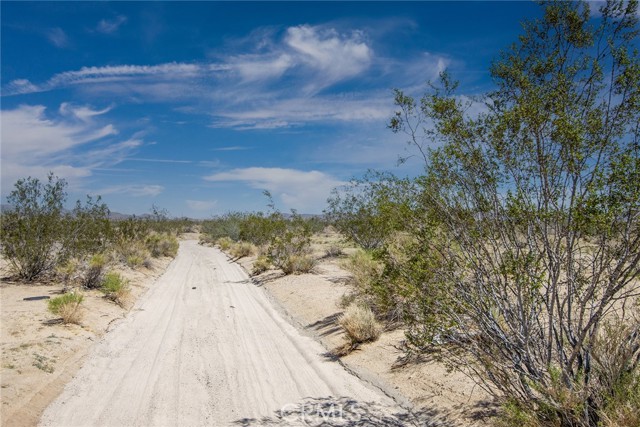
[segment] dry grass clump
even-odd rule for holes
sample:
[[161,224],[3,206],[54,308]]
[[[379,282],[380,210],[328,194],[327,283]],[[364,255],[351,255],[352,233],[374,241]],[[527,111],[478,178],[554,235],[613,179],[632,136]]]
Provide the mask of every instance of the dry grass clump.
[[110,273],[106,274],[102,283],[101,289],[104,294],[105,292],[105,297],[111,300],[122,307],[126,305],[131,293],[130,287],[128,281],[119,274],[111,271]]
[[286,275],[293,274],[297,274],[310,273],[318,261],[308,254],[294,254],[286,258],[282,264],[281,268]]
[[252,268],[252,275],[258,275],[270,269],[271,267],[271,263],[266,255],[260,255],[254,262]]
[[83,300],[83,295],[78,293],[71,292],[49,300],[48,303],[48,310],[53,314],[61,317],[63,323],[68,324],[72,323],[75,324],[79,324],[82,318],[81,304]]
[[145,261],[151,256],[149,251],[143,242],[139,241],[133,241],[126,244],[119,245],[116,249],[117,254],[121,261],[131,268],[135,269],[145,264]]
[[336,244],[331,244],[325,251],[325,256],[328,258],[334,257],[338,257],[344,255],[344,252],[342,247]]
[[222,251],[227,251],[233,246],[234,242],[230,237],[222,237],[218,239],[217,239],[215,243]]
[[231,246],[229,251],[232,257],[236,259],[236,260],[241,258],[250,256],[254,254],[256,249],[254,245],[250,243],[246,242],[237,242]]
[[362,304],[352,303],[345,311],[338,321],[345,331],[351,344],[357,344],[374,341],[378,339],[382,331],[380,324],[377,321],[373,312],[369,307]]

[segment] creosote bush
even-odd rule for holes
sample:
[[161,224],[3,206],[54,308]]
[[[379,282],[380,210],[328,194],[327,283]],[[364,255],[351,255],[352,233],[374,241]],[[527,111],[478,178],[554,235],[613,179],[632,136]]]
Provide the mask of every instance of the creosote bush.
[[131,290],[128,281],[119,274],[114,272],[110,272],[105,275],[101,285],[101,291],[106,295],[104,296],[121,306],[125,305],[130,295]]
[[46,184],[35,178],[29,178],[17,180],[14,190],[6,197],[11,209],[2,213],[2,223],[0,227],[0,250],[15,274],[22,280],[33,281],[44,275],[54,272],[56,267],[73,257],[82,258],[88,254],[103,250],[110,237],[110,224],[107,218],[109,210],[105,205],[89,197],[84,205],[77,201],[75,208],[65,213],[64,206],[67,196],[65,190],[67,183],[50,173]]
[[345,311],[338,321],[345,331],[351,344],[356,344],[374,341],[378,339],[382,330],[380,325],[377,321],[373,312],[369,307],[360,303],[352,303]]
[[51,299],[48,302],[48,310],[53,314],[61,317],[64,324],[70,323],[79,324],[82,317],[81,306],[80,306],[83,300],[83,295],[78,293],[71,292]]

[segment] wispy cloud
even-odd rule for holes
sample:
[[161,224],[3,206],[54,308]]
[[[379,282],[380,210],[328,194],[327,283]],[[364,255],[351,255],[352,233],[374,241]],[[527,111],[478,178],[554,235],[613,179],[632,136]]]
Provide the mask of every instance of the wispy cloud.
[[111,20],[106,19],[102,19],[96,26],[95,31],[105,34],[112,34],[118,31],[121,25],[122,25],[127,21],[127,17],[123,15],[120,15]]
[[[215,57],[215,61],[194,63],[174,62],[152,65],[117,65],[83,68],[60,73],[43,82],[32,82],[26,79],[16,79],[3,87],[3,95],[17,95],[72,87],[90,99],[120,99],[124,102],[189,102],[189,110],[183,105],[175,107],[186,114],[207,114],[211,116],[211,126],[240,129],[275,129],[321,122],[355,122],[378,121],[390,114],[390,89],[394,78],[405,87],[434,78],[448,65],[448,59],[444,56],[422,52],[405,61],[376,54],[370,34],[365,30],[327,25],[296,25],[282,30],[255,31],[238,45],[232,44]],[[357,96],[342,84],[357,79],[360,86]]]
[[65,48],[69,46],[70,42],[68,37],[64,31],[61,28],[57,27],[56,28],[52,28],[46,31],[46,36],[50,43],[59,48]]
[[204,177],[205,180],[215,182],[238,182],[243,183],[254,189],[268,190],[284,204],[286,208],[296,209],[302,212],[319,213],[324,208],[326,200],[332,189],[345,183],[321,171],[305,171],[293,169],[276,168],[252,167],[250,168],[240,168],[218,173]]
[[48,114],[46,108],[41,105],[23,105],[14,109],[2,110],[1,119],[2,130],[1,173],[3,194],[17,179],[29,176],[43,178],[50,170],[70,180],[71,185],[77,182],[79,178],[90,176],[94,168],[107,166],[116,164],[143,144],[142,140],[129,138],[119,139],[119,133],[114,124],[94,119],[110,110],[95,110],[87,106],[76,106],[69,104],[63,104],[57,113]]

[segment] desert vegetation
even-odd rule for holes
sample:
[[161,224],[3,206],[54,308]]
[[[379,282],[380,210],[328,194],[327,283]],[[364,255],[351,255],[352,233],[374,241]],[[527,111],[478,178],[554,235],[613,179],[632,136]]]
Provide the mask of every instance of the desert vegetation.
[[12,272],[19,281],[30,282],[52,278],[61,279],[67,289],[76,286],[88,289],[97,289],[103,286],[105,269],[110,265],[122,263],[132,268],[137,268],[149,263],[151,257],[175,257],[178,249],[177,233],[191,230],[195,225],[193,221],[182,219],[169,219],[166,213],[154,206],[151,215],[141,218],[132,217],[122,220],[109,219],[109,209],[101,200],[88,197],[84,203],[78,201],[72,210],[64,209],[67,201],[66,182],[49,173],[46,183],[31,177],[17,181],[14,189],[7,198],[10,208],[2,213],[2,224],[0,232],[0,250],[4,259],[8,260]]
[[587,3],[543,3],[544,18],[524,24],[524,34],[494,62],[490,70],[497,89],[475,100],[456,95],[457,84],[447,72],[418,99],[400,90],[395,91],[396,113],[389,122],[390,130],[406,135],[418,158],[424,162],[425,173],[413,179],[402,179],[384,174],[370,174],[333,193],[327,212],[336,228],[367,251],[369,258],[358,254],[346,265],[354,274],[356,299],[367,302],[380,319],[400,321],[406,329],[407,353],[434,357],[471,376],[503,405],[500,420],[504,425],[556,426],[637,425],[640,370],[640,313],[638,309],[640,246],[640,59],[632,41],[638,37],[637,2],[610,2],[602,7],[600,24],[592,24]]
[[253,213],[230,213],[202,222],[200,244],[214,244],[227,253],[235,260],[255,254],[259,255],[258,261],[254,264],[252,274],[259,274],[273,267],[279,269],[286,274],[298,274],[311,272],[317,260],[311,255],[311,236],[325,227],[326,223],[323,219],[316,217],[305,218],[294,211],[289,215],[282,214],[276,207],[269,192],[265,192],[271,213],[267,214],[261,212]]

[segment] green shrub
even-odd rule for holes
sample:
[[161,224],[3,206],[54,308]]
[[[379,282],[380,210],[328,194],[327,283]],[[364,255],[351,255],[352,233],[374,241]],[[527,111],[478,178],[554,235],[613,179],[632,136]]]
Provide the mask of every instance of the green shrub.
[[53,298],[48,301],[48,310],[55,315],[60,316],[64,324],[72,323],[79,324],[82,317],[81,307],[80,306],[83,300],[83,295],[78,293],[66,293],[66,294]]
[[344,329],[351,343],[356,344],[373,341],[377,340],[381,333],[381,328],[375,318],[375,316],[371,309],[363,304],[353,303],[345,311],[343,315],[339,318],[338,322]]
[[363,250],[358,250],[342,263],[343,268],[344,268],[351,273],[350,283],[354,285],[359,292],[366,294],[373,284],[380,276],[383,270],[383,265],[379,262],[373,259],[373,257],[370,253]]
[[286,228],[273,235],[272,235],[269,246],[267,250],[269,259],[274,266],[281,269],[287,274],[309,272],[313,268],[315,261],[310,257],[311,249],[311,229],[308,222],[294,212],[292,218],[287,221],[283,220]]
[[94,201],[89,197],[84,205],[78,201],[71,213],[65,213],[64,206],[67,196],[65,190],[67,183],[50,173],[46,184],[41,183],[38,179],[30,177],[16,181],[15,188],[7,197],[7,201],[11,208],[2,214],[2,222],[0,228],[1,251],[14,273],[23,280],[32,281],[47,273],[51,272],[60,264],[73,257],[80,258],[89,253],[104,249],[110,237],[107,206],[100,203],[100,198]]
[[161,256],[174,257],[176,256],[179,248],[179,242],[175,236],[165,233],[160,234],[153,232],[145,240],[146,245],[152,256],[156,258]]
[[265,216],[261,213],[253,213],[246,216],[240,223],[240,239],[251,243],[257,246],[261,246],[270,243],[274,236],[283,233],[287,226],[286,222],[281,214],[275,213],[269,216]]
[[267,257],[263,255],[264,256],[259,256],[254,262],[252,268],[252,275],[258,275],[266,271],[271,267],[271,263]]
[[243,213],[232,212],[203,222],[201,228],[202,237],[200,238],[205,242],[212,243],[223,237],[227,237],[235,241],[240,239],[240,225],[247,215]]
[[128,281],[123,278],[119,273],[111,272],[106,274],[103,280],[101,288],[107,298],[115,302],[123,307],[130,295],[130,287]]

